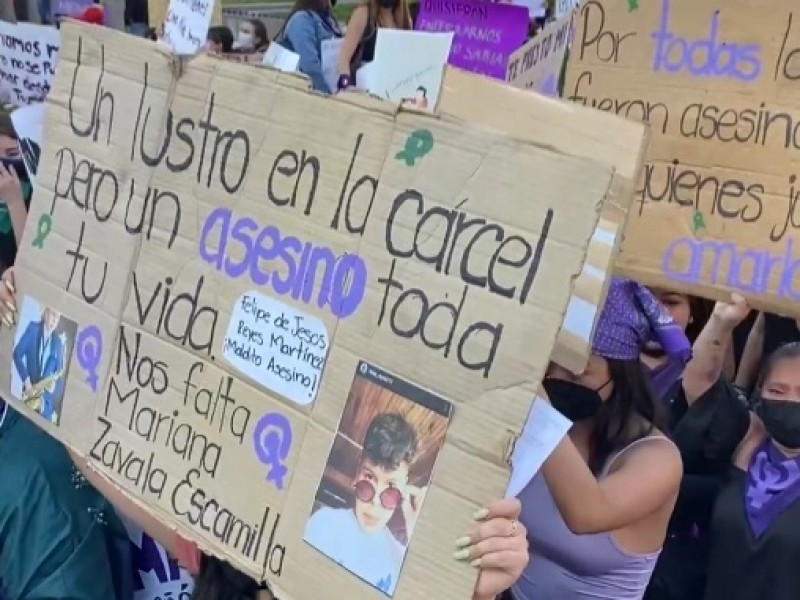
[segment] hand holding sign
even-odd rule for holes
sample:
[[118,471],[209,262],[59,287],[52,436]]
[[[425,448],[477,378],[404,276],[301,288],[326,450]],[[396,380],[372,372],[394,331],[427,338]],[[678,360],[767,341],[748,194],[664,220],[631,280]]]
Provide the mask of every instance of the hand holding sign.
[[737,293],[733,293],[729,302],[717,302],[714,308],[714,315],[730,326],[735,327],[739,325],[749,314],[751,310],[745,297]]

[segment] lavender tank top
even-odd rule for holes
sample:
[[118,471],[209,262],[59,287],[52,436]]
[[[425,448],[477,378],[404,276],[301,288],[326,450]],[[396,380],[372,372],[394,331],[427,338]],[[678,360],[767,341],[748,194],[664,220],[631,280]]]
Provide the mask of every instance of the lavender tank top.
[[[522,505],[521,522],[527,527],[530,557],[529,564],[512,589],[515,600],[641,600],[648,584],[661,550],[647,554],[635,554],[626,551],[617,544],[611,533],[577,535],[571,532],[564,521],[550,493],[543,475],[539,472],[519,495]],[[601,474],[605,476],[617,458],[634,446],[654,440],[670,441],[662,436],[652,436],[637,440],[612,457]]]

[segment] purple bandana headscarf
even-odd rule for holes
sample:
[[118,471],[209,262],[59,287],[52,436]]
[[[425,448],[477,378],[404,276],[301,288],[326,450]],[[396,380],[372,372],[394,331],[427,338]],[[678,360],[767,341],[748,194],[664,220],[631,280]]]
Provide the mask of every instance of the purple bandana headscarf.
[[653,340],[659,343],[668,357],[669,368],[662,371],[665,376],[653,382],[659,395],[666,393],[680,376],[692,353],[691,345],[683,330],[675,323],[667,311],[650,291],[640,284],[629,280],[614,278],[611,283],[606,301],[598,321],[593,343],[593,353],[604,358],[619,360],[637,360],[647,342]]
[[767,440],[754,455],[749,468],[745,496],[746,515],[754,536],[757,540],[764,534],[777,517],[800,497],[800,458],[786,458],[780,453],[771,440]]

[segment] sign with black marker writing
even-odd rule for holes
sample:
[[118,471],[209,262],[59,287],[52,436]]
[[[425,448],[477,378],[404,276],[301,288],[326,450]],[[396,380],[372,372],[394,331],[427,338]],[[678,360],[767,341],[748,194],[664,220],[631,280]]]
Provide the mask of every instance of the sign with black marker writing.
[[28,23],[13,23],[0,21],[0,100],[19,106],[45,101],[56,72],[60,42],[60,32],[56,28]]
[[[71,22],[65,26],[60,68],[51,94],[37,185],[16,269],[17,294],[30,308],[26,325],[46,338],[63,333],[45,364],[0,335],[0,354],[23,371],[0,372],[0,388],[25,415],[87,457],[93,466],[181,533],[253,576],[275,584],[281,598],[311,600],[324,587],[357,598],[470,597],[476,570],[452,560],[452,543],[469,525],[474,509],[505,491],[509,473],[502,454],[511,432],[521,429],[562,322],[574,278],[581,270],[614,169],[470,124],[399,109],[361,94],[329,99],[313,93],[302,77],[198,55],[176,80],[169,55],[148,41]],[[386,462],[378,448],[388,438],[399,459]]]
[[571,38],[572,13],[568,13],[558,20],[548,23],[534,38],[517,50],[509,57],[506,80],[511,84],[517,87],[533,90],[549,96],[558,96],[558,89],[559,79],[569,43]]
[[758,0],[718,2],[687,0],[589,0],[581,5],[564,96],[574,102],[651,123],[651,143],[618,267],[623,274],[653,285],[711,297],[727,298],[732,290],[747,295],[755,306],[781,313],[797,313],[800,296],[800,218],[797,150],[800,143],[797,133],[800,111],[793,109],[800,76],[800,18],[795,2]]
[[[642,169],[647,139],[647,128],[643,124],[603,112],[555,101],[537,94],[524,93],[512,87],[492,85],[486,80],[464,71],[447,67],[442,85],[443,93],[439,107],[442,112],[467,121],[480,121],[490,128],[570,154],[608,163],[615,169],[610,192],[603,205],[601,218],[590,242],[583,270],[575,282],[564,320],[550,359],[575,373],[581,373],[588,364],[596,322],[603,305],[633,200],[635,186]],[[492,111],[485,111],[484,106],[497,107]]]
[[[148,6],[148,18],[150,26],[158,30],[165,24],[169,10],[170,0],[147,0]],[[222,1],[213,2],[213,15],[211,21],[211,25],[218,26],[224,25],[225,23],[222,13]]]
[[164,24],[164,40],[177,55],[191,56],[201,50],[205,45],[208,32],[212,18],[216,0],[170,0]]

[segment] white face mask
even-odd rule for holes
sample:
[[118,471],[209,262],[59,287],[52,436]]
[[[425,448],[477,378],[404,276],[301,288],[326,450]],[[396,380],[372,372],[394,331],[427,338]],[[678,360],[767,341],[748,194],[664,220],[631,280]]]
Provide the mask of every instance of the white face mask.
[[239,32],[237,39],[233,47],[237,49],[249,50],[254,48],[254,35],[250,33],[243,32]]

